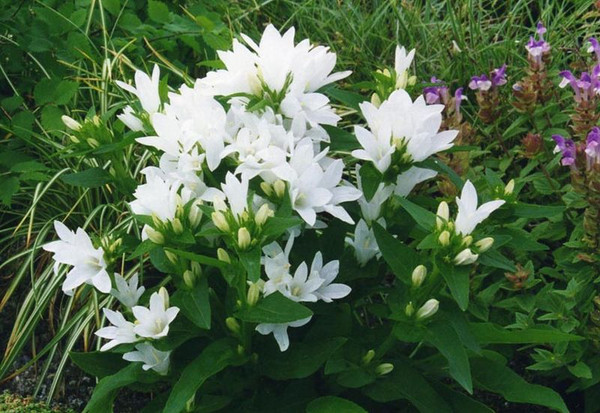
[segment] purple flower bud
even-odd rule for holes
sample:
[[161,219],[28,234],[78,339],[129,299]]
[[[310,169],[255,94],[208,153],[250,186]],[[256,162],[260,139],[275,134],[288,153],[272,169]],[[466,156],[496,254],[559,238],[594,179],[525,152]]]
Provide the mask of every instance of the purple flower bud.
[[591,166],[591,164],[598,163],[600,162],[600,128],[594,126],[587,137],[586,144],[585,152],[587,156],[588,166]]
[[552,135],[552,139],[556,142],[557,145],[554,152],[562,152],[562,157],[561,164],[565,166],[572,166],[575,164],[576,152],[576,147],[574,141],[570,139],[566,139],[560,135]]
[[600,62],[600,45],[598,41],[595,37],[593,37],[589,39],[589,41],[591,45],[588,49],[588,52],[594,52],[598,61],[599,64]]
[[455,103],[455,112],[458,114],[460,112],[460,108],[462,101],[467,99],[467,97],[463,95],[463,88],[461,87],[456,90],[454,95]]
[[548,30],[544,27],[542,22],[541,21],[537,23],[537,26],[536,31],[539,36],[540,40],[543,40],[543,36],[547,31]]

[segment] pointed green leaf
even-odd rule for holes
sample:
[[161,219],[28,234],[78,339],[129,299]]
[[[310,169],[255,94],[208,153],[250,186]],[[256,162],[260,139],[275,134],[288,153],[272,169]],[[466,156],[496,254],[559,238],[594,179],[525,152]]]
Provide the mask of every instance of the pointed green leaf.
[[306,413],[367,413],[367,411],[355,403],[339,397],[331,396],[324,396],[310,402],[307,406]]
[[384,258],[396,276],[406,284],[411,284],[411,274],[415,267],[419,264],[416,252],[402,242],[396,239],[390,234],[379,224],[375,222],[373,228],[377,243]]
[[285,297],[280,292],[275,292],[262,299],[254,306],[250,307],[246,307],[236,312],[235,316],[241,320],[254,323],[286,323],[303,319],[312,316],[312,311],[304,306]]
[[469,360],[465,350],[458,335],[449,323],[445,320],[435,322],[427,326],[428,333],[427,340],[439,350],[442,355],[446,358],[448,362],[450,375],[468,392],[471,394],[473,393],[473,388]]

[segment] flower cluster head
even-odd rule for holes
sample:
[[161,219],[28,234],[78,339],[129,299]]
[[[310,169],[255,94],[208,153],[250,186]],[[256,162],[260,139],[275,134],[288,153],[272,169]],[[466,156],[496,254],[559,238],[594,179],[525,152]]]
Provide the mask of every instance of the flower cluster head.
[[480,75],[472,77],[469,83],[469,89],[476,90],[482,92],[487,92],[498,87],[503,85],[507,83],[506,74],[506,64],[503,64],[500,68],[496,68],[491,71],[489,77],[485,74]]
[[564,88],[569,85],[573,90],[575,94],[574,98],[577,103],[592,101],[600,92],[600,63],[593,68],[591,75],[589,72],[582,72],[578,79],[571,71],[567,70],[561,71],[559,75],[562,79],[558,87]]
[[534,67],[543,67],[543,58],[550,53],[551,47],[549,43],[544,40],[544,34],[546,33],[547,29],[543,26],[542,22],[538,22],[536,29],[537,39],[532,35],[525,47],[528,53],[528,59],[533,66]]
[[561,164],[567,166],[573,166],[574,168],[576,157],[576,145],[572,139],[566,139],[560,135],[552,135],[552,139],[555,141],[556,145],[554,152],[560,152],[562,157]]
[[[316,253],[309,269],[306,262],[302,262],[296,269],[292,275],[289,257],[294,241],[294,236],[290,236],[284,250],[275,242],[263,247],[263,264],[268,280],[262,284],[262,294],[267,296],[275,292],[279,292],[290,300],[298,302],[313,302],[322,301],[330,304],[333,300],[343,298],[351,292],[350,286],[334,282],[339,272],[339,260],[332,261],[324,265],[321,252]],[[299,327],[308,323],[311,317],[292,322],[279,324],[264,323],[258,324],[255,330],[264,335],[273,334],[282,352],[288,349],[289,343],[287,332],[287,327]]]
[[590,46],[587,48],[588,53],[594,53],[597,60],[597,63],[600,64],[600,44],[596,38],[594,37],[593,37],[589,39]]
[[416,76],[410,75],[409,71],[415,55],[415,49],[410,50],[408,53],[404,46],[397,45],[395,49],[395,59],[393,68],[386,68],[382,70],[378,69],[375,73],[375,92],[371,97],[371,103],[378,107],[384,99],[388,99],[391,94],[396,90],[405,89],[409,86],[413,86],[416,82]]
[[579,167],[590,170],[596,165],[600,164],[600,127],[593,127],[587,135],[585,143],[576,144],[572,139],[564,137],[560,135],[553,135],[552,137],[556,144],[554,151],[561,154],[561,164],[565,166],[569,166],[573,171]]
[[441,246],[450,250],[454,255],[454,263],[457,265],[466,265],[474,263],[477,259],[479,253],[484,252],[492,246],[493,242],[493,238],[484,238],[474,243],[472,248],[473,238],[472,234],[478,224],[485,220],[493,212],[502,206],[506,202],[503,200],[496,200],[490,201],[478,206],[478,196],[474,186],[468,179],[464,185],[460,197],[456,197],[456,201],[458,208],[458,212],[455,220],[451,221],[449,215],[449,209],[448,204],[444,201],[440,203],[437,211],[436,226],[436,230],[438,234],[438,241]]

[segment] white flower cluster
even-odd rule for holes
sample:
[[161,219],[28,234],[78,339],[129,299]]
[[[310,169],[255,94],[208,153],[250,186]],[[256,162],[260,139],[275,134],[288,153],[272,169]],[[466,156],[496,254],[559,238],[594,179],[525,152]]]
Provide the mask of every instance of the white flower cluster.
[[[275,242],[263,247],[264,256],[263,263],[268,280],[259,284],[262,288],[263,295],[267,296],[277,291],[291,300],[298,302],[316,302],[320,300],[329,303],[336,299],[344,298],[351,292],[351,288],[347,285],[333,282],[339,273],[339,260],[331,261],[324,265],[321,252],[316,252],[309,271],[306,262],[302,262],[296,269],[292,277],[289,257],[295,237],[291,235],[287,242],[284,250]],[[278,324],[264,323],[258,324],[255,330],[264,335],[273,334],[282,352],[287,350],[289,342],[287,331],[288,327],[299,327],[308,323],[312,318],[310,317],[292,322]]]

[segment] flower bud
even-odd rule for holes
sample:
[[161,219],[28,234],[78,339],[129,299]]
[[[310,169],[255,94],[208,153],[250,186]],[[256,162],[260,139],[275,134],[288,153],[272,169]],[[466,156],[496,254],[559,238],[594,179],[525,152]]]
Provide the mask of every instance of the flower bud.
[[222,248],[218,248],[217,252],[217,256],[220,261],[225,262],[231,264],[231,260],[228,253]]
[[183,275],[183,279],[186,286],[190,288],[190,289],[194,287],[195,283],[195,277],[194,273],[190,270],[186,270]]
[[78,122],[72,118],[64,114],[61,118],[62,122],[64,123],[66,127],[74,131],[78,131],[81,129],[82,125]]
[[175,234],[179,234],[183,233],[184,229],[182,224],[179,218],[174,218],[171,222],[172,227]]
[[394,368],[393,364],[389,363],[382,363],[376,367],[375,372],[377,375],[382,376],[390,373]]
[[415,287],[420,287],[423,282],[427,274],[427,268],[423,265],[419,265],[413,270],[411,280],[412,278],[412,285]]
[[511,179],[507,184],[505,187],[504,192],[505,195],[512,195],[515,185],[515,180],[513,179]]
[[462,241],[462,245],[468,247],[472,244],[473,240],[473,237],[470,235],[468,235],[464,237]]
[[438,239],[439,243],[443,246],[448,246],[450,243],[450,232],[446,230],[445,230],[439,235]]
[[172,264],[176,264],[178,260],[178,256],[172,252],[165,250],[165,254],[168,259]]
[[198,262],[192,261],[190,264],[190,269],[195,277],[200,277],[202,274],[202,270],[200,265]]
[[274,216],[274,211],[270,208],[268,204],[264,203],[259,209],[255,216],[255,220],[258,226],[262,226],[267,220],[269,218]]
[[381,104],[381,100],[378,94],[377,93],[373,93],[370,100],[373,105],[378,108]]
[[161,245],[165,242],[164,237],[162,234],[151,227],[146,225],[145,230],[145,231],[148,237],[152,242],[156,244]]
[[250,246],[251,240],[251,236],[247,228],[246,227],[242,227],[238,229],[237,240],[239,248],[243,250],[248,248]]
[[254,306],[258,301],[260,297],[261,288],[259,283],[252,283],[249,287],[247,294],[247,302],[249,306]]
[[202,210],[198,207],[196,203],[194,203],[191,207],[188,216],[189,221],[192,228],[196,228],[200,223],[202,215]]
[[69,140],[70,138],[71,142],[76,144],[80,143],[80,141],[77,137],[73,135],[69,135]]
[[367,365],[371,362],[375,355],[375,351],[372,349],[371,349],[367,351],[367,352],[363,357],[362,359],[363,365]]
[[478,253],[482,253],[488,250],[493,246],[494,240],[492,237],[486,237],[476,242],[475,245],[478,249]]
[[155,214],[153,212],[152,216],[152,220],[155,228],[161,228],[163,224],[161,219]]
[[96,139],[92,138],[88,138],[86,141],[88,145],[92,148],[98,148],[100,145],[98,141]]
[[408,80],[407,84],[410,86],[414,86],[415,85],[417,81],[417,77],[414,75],[413,75],[409,77]]
[[239,336],[241,329],[239,322],[233,317],[227,317],[225,321],[227,328],[233,333]]
[[438,311],[439,307],[439,301],[434,298],[430,299],[417,311],[416,316],[417,320],[423,320],[432,316]]
[[165,309],[169,308],[169,295],[167,289],[163,286],[164,287],[160,287],[158,291],[159,295],[162,297],[165,308]]
[[216,196],[215,196],[213,200],[213,207],[215,211],[223,211],[227,209],[227,206],[224,201],[223,198]]
[[285,194],[286,186],[285,182],[281,180],[277,180],[273,185],[274,190],[276,195],[278,198],[282,198]]
[[264,181],[262,183],[261,181],[260,187],[267,197],[270,197],[273,193],[273,189],[272,185]]
[[406,305],[405,310],[405,315],[409,317],[411,317],[414,313],[414,306],[412,302],[410,302]]
[[218,211],[211,213],[211,217],[213,222],[218,229],[224,232],[228,232],[230,231],[230,227],[223,213],[219,211]]
[[449,219],[449,209],[448,204],[444,201],[442,201],[439,205],[437,210],[436,219],[436,225],[437,229],[442,229]]
[[94,115],[92,119],[92,123],[93,122],[95,126],[100,126],[101,124],[101,120],[99,116],[98,115]]
[[469,248],[466,248],[458,254],[456,256],[454,259],[454,264],[457,265],[469,265],[473,263],[477,260],[478,256],[478,254],[474,254]]

